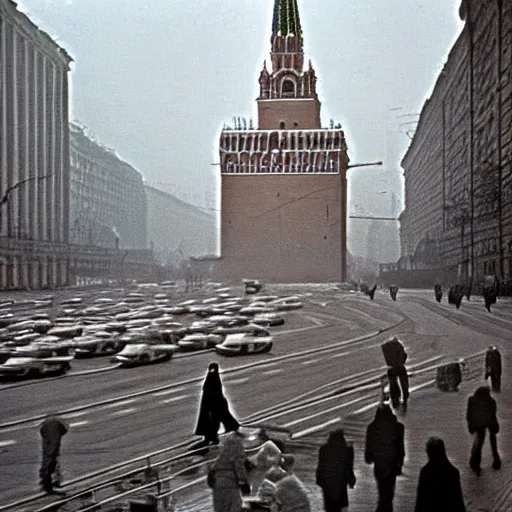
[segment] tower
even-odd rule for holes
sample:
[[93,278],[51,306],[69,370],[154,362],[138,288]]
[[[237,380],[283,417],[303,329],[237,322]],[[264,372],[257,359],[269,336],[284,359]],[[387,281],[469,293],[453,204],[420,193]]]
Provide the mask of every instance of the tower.
[[346,273],[346,171],[348,163],[347,149],[341,125],[330,129],[321,128],[320,105],[316,89],[317,77],[311,61],[304,67],[303,37],[297,0],[275,0],[271,36],[270,70],[265,60],[259,78],[258,129],[223,128],[220,138],[221,199],[221,264],[219,276],[225,279],[252,277],[277,282],[323,282],[344,280]]

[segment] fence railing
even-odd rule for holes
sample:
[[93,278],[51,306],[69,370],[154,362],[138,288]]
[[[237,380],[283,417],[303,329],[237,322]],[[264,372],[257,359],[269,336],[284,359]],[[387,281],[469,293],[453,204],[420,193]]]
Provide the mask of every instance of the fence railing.
[[[206,468],[214,459],[202,460],[170,474],[161,475],[175,470],[172,465],[177,462],[200,452],[201,449],[190,451],[153,463],[150,458],[170,451],[167,449],[155,452],[146,458],[147,466],[143,468],[138,468],[112,478],[90,489],[81,492],[62,501],[63,504],[81,500],[80,512],[100,512],[105,506],[115,504],[129,511],[129,504],[119,502],[133,496],[145,498],[148,503],[153,503],[154,512],[175,512],[176,495],[195,486],[204,484],[206,480]],[[425,363],[437,361],[444,356],[435,357],[409,368],[409,376],[412,381],[420,378],[426,380],[419,387],[435,385],[438,369],[453,361],[460,365],[463,382],[470,382],[484,377],[484,350],[465,357],[423,367]],[[330,396],[322,396],[321,401],[329,402],[335,398],[347,398],[355,393],[368,392],[368,398],[376,397],[376,392],[380,394],[381,401],[387,398],[389,384],[386,375],[380,375],[361,379],[355,384],[338,394],[329,393]],[[203,469],[202,475],[173,489],[170,488],[170,483],[187,473]],[[265,421],[285,414],[286,411],[276,409],[267,411],[268,415],[260,420]],[[113,486],[119,491],[114,495],[97,500],[101,492]],[[133,479],[136,475],[141,475],[132,489],[126,489],[128,477]],[[55,509],[55,504],[41,508],[36,512],[49,512]],[[184,447],[187,443],[176,444],[173,448]],[[289,439],[293,438],[290,432]],[[301,409],[299,405],[295,410]]]

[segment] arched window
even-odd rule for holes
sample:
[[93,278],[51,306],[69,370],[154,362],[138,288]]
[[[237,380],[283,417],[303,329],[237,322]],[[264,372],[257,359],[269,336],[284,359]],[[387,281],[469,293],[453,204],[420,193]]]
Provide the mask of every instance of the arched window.
[[281,87],[281,96],[284,97],[294,97],[295,95],[296,85],[293,79],[289,78],[285,78],[282,82]]
[[284,121],[280,121],[279,124],[279,129],[281,130],[285,130],[286,126],[285,122]]

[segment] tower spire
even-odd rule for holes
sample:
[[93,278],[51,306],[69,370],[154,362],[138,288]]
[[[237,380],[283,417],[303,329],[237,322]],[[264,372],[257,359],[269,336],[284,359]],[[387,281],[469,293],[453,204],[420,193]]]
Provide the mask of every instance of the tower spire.
[[280,35],[285,36],[292,34],[296,36],[302,36],[302,31],[297,0],[275,0],[273,17],[272,34],[274,36]]

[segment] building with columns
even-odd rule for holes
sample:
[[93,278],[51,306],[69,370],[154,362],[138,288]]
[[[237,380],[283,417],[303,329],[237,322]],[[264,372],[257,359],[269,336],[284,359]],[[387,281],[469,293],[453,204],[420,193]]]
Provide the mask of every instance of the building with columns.
[[221,202],[221,258],[217,265],[218,277],[223,279],[258,278],[273,282],[344,281],[346,276],[346,231],[347,199],[346,172],[348,161],[346,142],[340,125],[326,129],[321,127],[320,104],[316,89],[317,77],[311,61],[304,66],[303,36],[297,0],[275,0],[272,27],[270,63],[264,62],[259,80],[260,93],[257,99],[258,125],[256,129],[224,128],[220,136]]
[[68,260],[62,251],[57,255],[52,248],[68,242],[69,220],[68,74],[71,57],[44,32],[19,11],[12,0],[0,0],[0,289],[8,288],[56,286],[68,283]]
[[436,83],[431,96],[423,106],[417,130],[402,163],[405,179],[405,208],[400,217],[401,257],[399,268],[411,270],[436,270],[451,271],[454,280],[479,282],[484,275],[495,274],[502,279],[512,279],[512,8],[512,2],[504,0],[463,0],[460,5],[460,15],[465,24]]
[[110,248],[131,249],[147,249],[147,200],[142,174],[132,166],[123,160],[112,150],[106,148],[87,134],[86,129],[73,122],[70,127],[70,241],[75,244]]

